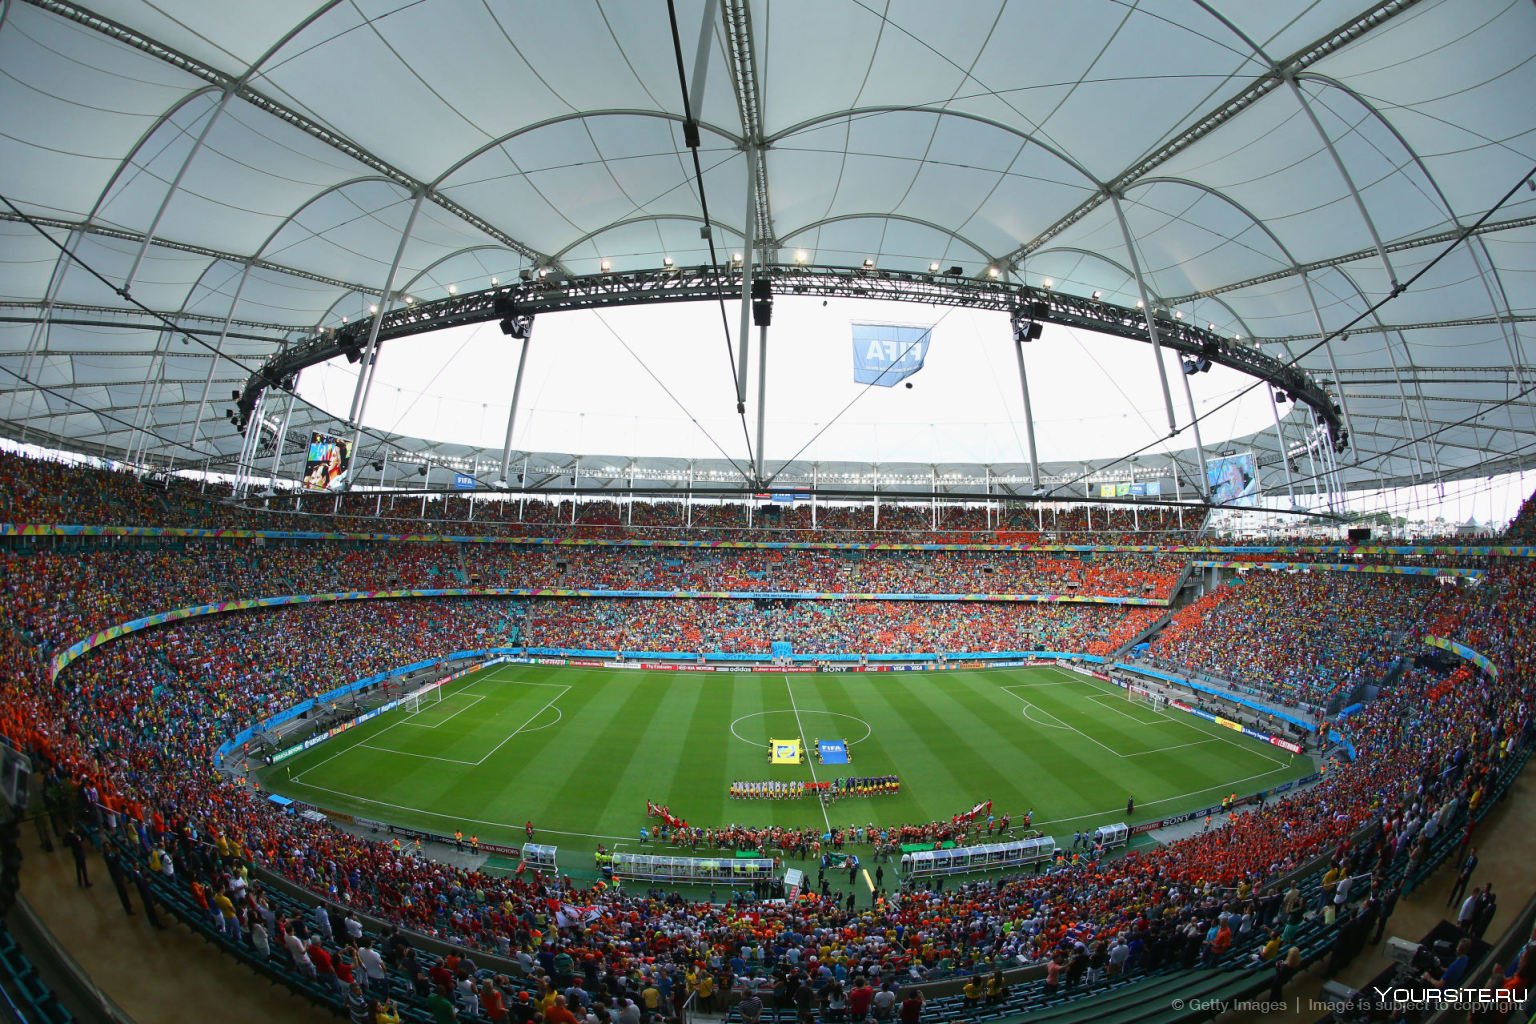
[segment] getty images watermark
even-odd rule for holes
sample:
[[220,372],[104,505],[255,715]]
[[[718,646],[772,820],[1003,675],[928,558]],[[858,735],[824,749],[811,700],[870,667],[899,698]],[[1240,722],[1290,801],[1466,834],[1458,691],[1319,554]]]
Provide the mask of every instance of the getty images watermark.
[[1527,992],[1512,992],[1508,989],[1373,987],[1357,992],[1351,1000],[1306,998],[1272,1000],[1264,999],[1174,999],[1169,1003],[1172,1010],[1216,1014],[1231,1012],[1265,1014],[1290,1010],[1314,1012],[1391,1007],[1410,1007],[1433,1011],[1450,1008],[1510,1011],[1525,1003]]

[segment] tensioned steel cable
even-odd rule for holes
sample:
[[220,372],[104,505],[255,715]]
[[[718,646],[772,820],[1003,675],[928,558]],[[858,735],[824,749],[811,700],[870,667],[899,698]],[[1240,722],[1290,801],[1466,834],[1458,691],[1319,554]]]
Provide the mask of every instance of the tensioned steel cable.
[[[18,207],[5,194],[0,194],[0,201],[20,219],[44,238],[69,260],[139,311],[160,323],[164,329],[188,343],[194,343],[209,352],[214,359],[223,359],[249,374],[257,372],[248,367],[237,357],[224,353],[201,338],[185,330],[172,318],[149,307],[132,296],[128,290],[114,283]],[[174,441],[156,432],[148,431],[146,426],[146,432],[174,447],[178,446],[192,450],[205,459],[217,458],[221,465],[230,458],[221,452],[207,453],[197,447],[193,438],[187,441]],[[380,447],[386,446],[399,453],[416,454],[388,439],[386,435],[360,427],[360,432],[374,438]],[[332,413],[294,392],[288,392],[292,398],[326,418],[334,418]],[[53,391],[8,370],[11,375],[38,390]]]
[[[1536,175],[1536,167],[1532,167],[1492,206],[1473,223],[1465,227],[1436,255],[1406,280],[1397,284],[1390,293],[1367,308],[1347,323],[1333,330],[1291,358],[1286,366],[1299,369],[1300,360],[1346,334],[1358,324],[1371,317],[1388,303],[1405,292],[1476,232],[1490,217],[1508,203],[1521,188]],[[1271,386],[1267,380],[1257,380],[1177,429],[1168,436],[1176,436],[1196,423],[1201,422],[1259,388]],[[1123,463],[1164,443],[1167,438],[1159,438],[1098,467],[1098,471]],[[1083,481],[1089,475],[1084,473],[1056,486],[1070,487]],[[1536,388],[1532,385],[1515,397],[1523,396]],[[1491,407],[1497,409],[1506,403]]]
[[[698,126],[692,111],[679,28],[674,0],[668,0],[667,7],[685,119],[685,142],[690,150],[709,252],[712,266],[718,269],[721,265],[716,251],[699,153]],[[739,376],[734,353],[732,349],[729,319],[723,294],[718,300],[723,332],[723,339],[729,362],[733,387]],[[756,465],[744,402],[738,404],[738,411],[748,455],[748,466]],[[748,482],[757,483],[747,474]]]

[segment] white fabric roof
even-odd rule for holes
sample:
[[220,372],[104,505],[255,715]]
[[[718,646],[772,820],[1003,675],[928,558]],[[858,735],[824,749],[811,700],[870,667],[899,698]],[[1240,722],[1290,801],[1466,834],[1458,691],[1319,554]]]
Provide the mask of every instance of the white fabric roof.
[[[1357,484],[1480,475],[1525,463],[1536,442],[1532,323],[1536,313],[1536,188],[1519,185],[1536,165],[1536,10],[1527,0],[1061,3],[1031,0],[965,3],[722,0],[700,51],[703,0],[676,4],[688,83],[697,95],[705,199],[720,248],[741,248],[748,149],[762,155],[757,228],[766,258],[906,270],[957,264],[1134,305],[1138,266],[1153,300],[1261,344],[1331,381],[1348,414],[1354,448],[1340,459],[1345,480]],[[241,442],[222,417],[227,394],[279,346],[376,302],[398,246],[397,292],[437,295],[551,263],[573,274],[708,261],[666,6],[613,0],[500,4],[452,0],[363,0],[326,4],[0,0],[0,193],[105,279],[74,265],[9,207],[0,209],[0,416],[11,432],[87,450],[190,462],[233,457]],[[1345,338],[1312,352],[1312,344],[1409,281],[1515,187],[1476,233]],[[182,343],[113,289],[195,331],[221,354]],[[295,430],[334,420],[299,410]],[[1271,431],[1249,441],[1273,462]],[[416,191],[426,198],[401,248]],[[667,469],[669,452],[632,451]]]

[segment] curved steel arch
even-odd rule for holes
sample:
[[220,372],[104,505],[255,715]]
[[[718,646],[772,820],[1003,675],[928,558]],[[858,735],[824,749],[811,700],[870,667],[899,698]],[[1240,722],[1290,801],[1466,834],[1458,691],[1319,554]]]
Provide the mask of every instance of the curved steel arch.
[[822,218],[799,226],[782,235],[774,241],[783,243],[801,233],[839,222],[855,220],[882,220],[909,223],[928,228],[939,234],[944,235],[960,242],[987,259],[988,264],[1000,266],[993,254],[983,247],[955,231],[926,219],[904,214],[870,213],[847,213]]
[[[1352,99],[1387,131],[1410,158],[1433,190],[1451,223],[1461,229],[1460,219],[1434,174],[1430,170],[1417,151],[1406,139],[1391,120],[1374,104],[1349,86],[1329,76],[1305,71],[1295,77],[1318,82],[1343,93]],[[1503,281],[1483,239],[1479,235],[1468,239],[1470,251],[1497,320],[1501,314],[1512,315]],[[1500,320],[1500,331],[1505,340],[1517,378],[1524,387],[1524,377],[1519,368],[1522,362],[1517,352],[1515,343]],[[1487,261],[1486,272],[1475,251],[1481,251],[1483,259]],[[1498,296],[1505,296],[1502,310]]]
[[[433,190],[443,187],[446,179],[478,157],[520,136],[559,124],[596,117],[625,116],[651,118],[683,124],[686,120],[682,115],[664,111],[648,110],[641,108],[613,108],[593,111],[577,111],[558,115],[522,126],[486,143],[457,159],[433,179],[425,184],[428,189]],[[716,125],[703,121],[697,121],[697,125],[731,142],[737,149],[745,144],[743,139]]]
[[[1056,253],[1068,253],[1094,260],[1107,264],[1123,273],[1130,281],[1135,282],[1135,275],[1130,268],[1105,254],[1075,246],[1053,246],[1030,254],[1034,257]],[[1154,293],[1153,298],[1157,299],[1159,303],[1163,302],[1163,297]]]
[[[1219,189],[1180,176],[1157,176],[1140,180],[1132,185],[1162,183],[1186,186],[1218,199],[1240,213],[1265,234],[1302,278],[1314,315],[1321,340],[1327,337],[1321,311],[1312,292],[1310,281],[1289,249],[1267,223],[1252,212],[1243,204]],[[1334,373],[1335,383],[1344,415],[1346,427],[1353,431],[1352,419],[1349,413],[1347,397],[1336,363],[1331,344],[1325,344],[1324,349]],[[1241,323],[1250,338],[1254,336],[1244,321],[1227,302],[1208,295],[1207,299],[1217,301]],[[1365,302],[1364,291],[1346,274],[1347,278],[1360,297]],[[1285,349],[1293,364],[1299,366],[1299,362],[1287,342]]]
[[840,120],[876,114],[895,113],[924,113],[963,119],[987,126],[1017,137],[1044,150],[1077,172],[1100,193],[1107,186],[1079,163],[1050,143],[1043,142],[1034,134],[1006,124],[995,119],[973,113],[923,105],[873,105],[865,107],[850,108],[808,118],[765,137],[762,145],[769,147],[784,139],[809,129]]
[[[663,221],[678,220],[702,224],[706,223],[702,216],[683,213],[670,213],[666,214],[650,214],[616,220],[584,234],[552,254],[555,259],[560,259],[577,246],[608,232],[628,225]],[[721,221],[713,219],[707,222],[709,227],[716,228],[744,237],[742,230]]]
[[463,247],[438,258],[415,273],[397,289],[403,294],[410,290],[412,286],[424,276],[447,261],[472,252],[491,250],[510,252],[516,252],[500,244],[483,243],[475,245]]

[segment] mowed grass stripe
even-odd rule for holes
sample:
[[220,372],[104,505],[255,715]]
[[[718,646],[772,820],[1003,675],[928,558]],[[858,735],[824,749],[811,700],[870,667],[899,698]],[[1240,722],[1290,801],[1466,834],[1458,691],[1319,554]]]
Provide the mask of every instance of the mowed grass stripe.
[[830,807],[828,812],[834,823],[840,825],[874,822],[925,822],[933,817],[921,795],[923,787],[913,783],[920,770],[907,756],[909,750],[897,742],[897,733],[874,723],[880,718],[885,697],[883,684],[892,684],[890,677],[876,682],[864,676],[848,674],[817,676],[818,694],[807,698],[818,709],[825,704],[869,723],[869,735],[864,739],[865,727],[851,720],[837,720],[846,723],[852,761],[846,766],[822,766],[819,770],[824,779],[876,776],[894,774],[902,779],[902,790],[894,795],[840,799]]
[[737,692],[750,693],[750,689],[700,672],[696,680],[700,693],[678,746],[670,751],[657,752],[657,771],[666,773],[666,784],[660,785],[652,798],[662,802],[673,800],[673,810],[691,822],[707,825],[720,825],[736,820],[728,788],[730,782],[739,777],[728,770],[735,748],[747,748],[730,733],[730,723],[735,719]]
[[1016,800],[1002,808],[1015,816],[1033,808],[1036,820],[1048,820],[1103,809],[1123,787],[1120,761],[1079,733],[1061,727],[1048,716],[1025,716],[1026,702],[1039,708],[1038,694],[1058,687],[1006,689],[1028,679],[1036,670],[992,670],[961,681],[991,712],[982,717],[1013,736],[1006,757],[1019,767]]
[[[1179,740],[1180,745],[1199,738],[1211,739],[1216,742],[1180,749],[1201,752],[1190,754],[1193,759],[1206,761],[1212,768],[1230,771],[1234,767],[1246,769],[1237,774],[1246,776],[1265,771],[1266,764],[1278,776],[1291,772],[1293,761],[1288,752],[1209,721],[1175,710],[1151,713],[1167,715],[1186,731],[1186,738]],[[1084,679],[1099,692],[1113,695],[1120,691],[1113,684]],[[1174,747],[1172,737],[1178,730],[1166,728],[1170,742],[1165,746]],[[1220,753],[1204,753],[1208,748],[1218,748]],[[1298,776],[1306,771],[1297,771]]]
[[497,760],[504,771],[521,782],[519,797],[535,825],[606,834],[596,813],[594,794],[610,786],[618,764],[613,757],[631,748],[636,728],[636,710],[630,703],[638,698],[643,709],[644,697],[635,686],[639,672],[585,670],[561,700],[562,705],[569,704],[561,727],[532,735],[528,744],[514,741]]
[[[976,800],[996,799],[995,794],[1011,791],[1014,785],[993,762],[983,745],[971,741],[980,722],[956,701],[943,685],[935,685],[941,675],[914,674],[908,679],[871,689],[867,702],[873,723],[887,720],[900,725],[895,745],[900,752],[898,773],[923,812],[922,819],[945,819],[969,808]],[[932,784],[939,779],[945,780],[943,786]]]
[[[698,712],[703,693],[701,680],[688,676],[666,676],[660,687],[648,686],[637,687],[628,705],[628,742],[607,751],[597,747],[585,761],[570,764],[574,777],[581,777],[594,791],[588,801],[604,831],[614,834],[636,834],[645,817],[645,801],[666,802],[678,770],[687,757],[686,738],[692,718]],[[687,804],[676,809],[682,817],[698,822],[697,814]]]
[[[898,773],[905,784],[899,797],[842,800],[829,809],[833,824],[915,822],[947,817],[984,798],[1015,816],[1030,807],[1049,832],[1118,820],[1126,793],[1137,795],[1138,819],[1191,809],[1229,791],[1250,792],[1311,771],[1311,764],[1205,721],[1124,701],[1124,690],[1058,669],[1029,669],[934,673],[828,674],[706,674],[519,665],[471,675],[420,716],[438,729],[406,729],[402,713],[384,715],[265,774],[272,788],[319,805],[451,832],[454,821],[487,839],[521,839],[521,822],[531,817],[541,832],[635,837],[648,799],[664,802],[695,824],[823,826],[816,801],[731,801],[726,794],[731,779],[811,779],[810,766],[768,766],[767,739],[799,735],[789,697],[792,688],[807,741],[844,736],[855,741],[852,766],[820,768],[820,777]],[[501,744],[480,766],[408,757],[356,746],[376,739],[379,746],[398,746],[473,762]],[[475,695],[485,699],[450,719],[445,717]],[[562,716],[540,709],[555,696]],[[284,785],[288,765],[299,782]],[[1041,710],[1024,717],[1025,701]],[[734,721],[746,743],[731,736]]]
[[[329,789],[358,792],[390,805],[439,813],[449,819],[462,818],[501,820],[493,799],[498,779],[475,765],[403,756],[388,750],[402,732],[424,732],[436,746],[418,751],[465,761],[476,761],[488,751],[484,721],[517,723],[502,727],[503,735],[534,716],[553,691],[492,679],[476,692],[484,697],[472,713],[481,721],[467,722],[463,714],[435,730],[395,729],[373,746],[358,749],[348,766],[372,781],[364,788],[327,781]],[[439,829],[442,820],[434,819]]]
[[[498,681],[487,684],[498,689],[473,694],[480,700],[467,707],[465,702],[473,698],[448,695],[442,702],[404,720],[401,726],[371,745],[375,747],[428,757],[438,757],[455,761],[477,762],[491,753],[510,731],[533,719],[559,690]],[[414,728],[417,723],[436,728]]]

